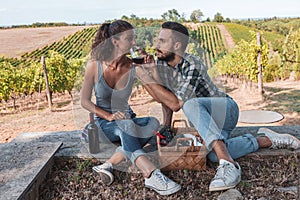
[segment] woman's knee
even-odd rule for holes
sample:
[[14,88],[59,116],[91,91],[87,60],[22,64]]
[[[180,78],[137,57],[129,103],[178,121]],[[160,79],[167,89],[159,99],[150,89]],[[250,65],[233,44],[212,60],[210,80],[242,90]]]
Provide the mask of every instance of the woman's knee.
[[155,125],[159,126],[160,123],[158,119],[154,117],[149,117],[151,122]]
[[134,121],[136,124],[142,127],[144,126],[159,127],[159,123],[160,124],[158,120],[159,119],[157,119],[154,117],[143,117],[141,118],[135,118]]
[[159,128],[160,124],[159,120],[154,117],[149,117],[150,119],[149,123],[153,130],[157,130]]

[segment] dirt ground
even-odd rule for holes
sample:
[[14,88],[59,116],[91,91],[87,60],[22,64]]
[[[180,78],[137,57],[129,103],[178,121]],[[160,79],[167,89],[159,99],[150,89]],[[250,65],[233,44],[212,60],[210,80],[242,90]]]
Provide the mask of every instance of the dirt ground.
[[[166,196],[159,195],[154,191],[144,187],[144,180],[141,173],[131,173],[115,170],[114,173],[115,181],[109,187],[104,185],[99,177],[92,173],[92,167],[101,163],[97,159],[87,160],[77,159],[56,159],[55,164],[52,169],[52,173],[48,174],[45,180],[39,189],[40,199],[92,199],[96,200],[101,199],[151,200],[158,199],[162,200],[181,199],[198,200],[215,199],[225,199],[218,197],[225,191],[213,192],[209,192],[208,187],[211,180],[214,176],[218,164],[209,162],[208,161],[206,170],[199,171],[183,170],[175,170],[164,172],[167,176],[181,185],[182,189],[178,192],[172,195]],[[243,197],[242,199],[255,200],[281,200],[285,199],[294,200],[299,200],[299,154],[290,154],[283,156],[259,156],[245,157],[237,159],[242,169],[242,180],[236,187]]]
[[58,27],[36,28],[24,28],[4,29],[0,29],[0,56],[13,57],[20,57],[23,53],[30,52],[38,48],[41,48],[45,46],[61,39],[82,29],[87,28],[87,26],[66,26],[64,27]]
[[[78,100],[80,94],[76,93],[73,100],[69,95],[64,95],[56,96],[53,100],[54,105],[52,112],[47,109],[47,102],[41,100],[39,104],[33,104],[30,110],[21,111],[21,110],[14,111],[7,108],[4,111],[4,104],[0,105],[0,143],[9,142],[18,135],[24,132],[62,131],[80,130],[84,127],[85,121],[79,118],[82,118],[88,120],[88,115],[80,106]],[[267,100],[262,102],[258,95],[255,94],[246,89],[240,88],[235,88],[232,84],[229,88],[227,85],[228,94],[236,100],[241,111],[243,110],[264,109],[270,104],[274,103],[273,100]],[[157,117],[161,122],[162,116],[161,110],[159,104],[153,101],[149,95],[143,93],[137,98],[131,100],[133,110],[140,116],[148,115]],[[300,112],[289,112],[291,111],[282,113],[285,118],[278,122],[266,124],[254,124],[238,123],[238,126],[261,126],[266,125],[270,126],[287,125],[300,125]],[[281,81],[265,84],[266,87],[275,88],[279,90],[272,94],[268,92],[270,96],[285,91],[290,91],[297,92],[296,96],[300,96],[300,81]],[[184,118],[182,111],[174,114],[174,119]],[[300,99],[299,98],[294,101],[299,104]]]

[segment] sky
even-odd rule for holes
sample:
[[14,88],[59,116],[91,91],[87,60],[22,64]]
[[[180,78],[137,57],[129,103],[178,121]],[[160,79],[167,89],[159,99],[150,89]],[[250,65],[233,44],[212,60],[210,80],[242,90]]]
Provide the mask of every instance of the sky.
[[215,14],[218,12],[225,18],[236,19],[258,18],[283,17],[300,17],[300,0],[241,0],[190,0],[151,0],[147,1],[137,0],[127,0],[125,1],[119,0],[36,0],[1,0],[0,9],[0,26],[4,26],[30,24],[37,22],[55,22],[78,23],[101,23],[106,20],[115,19],[120,19],[123,15],[130,16],[132,13],[139,17],[159,19],[164,12],[175,8],[181,16],[184,13],[187,19],[193,10],[200,9],[204,15],[203,19],[213,19]]

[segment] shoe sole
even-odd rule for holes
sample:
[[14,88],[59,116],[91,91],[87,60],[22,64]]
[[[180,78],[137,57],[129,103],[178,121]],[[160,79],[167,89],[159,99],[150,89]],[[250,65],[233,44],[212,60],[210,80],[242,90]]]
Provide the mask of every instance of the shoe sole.
[[162,195],[170,195],[175,193],[179,191],[180,189],[181,191],[181,186],[179,185],[176,187],[172,188],[168,190],[159,190],[154,187],[147,185],[144,186],[155,191],[159,194]]
[[[276,132],[266,128],[260,128],[257,133],[270,134],[275,134],[283,136],[286,136],[291,138],[299,144],[300,144],[300,140],[294,136],[289,134],[280,134]],[[289,148],[295,150],[296,150],[300,148],[300,147],[298,148]]]
[[235,185],[231,186],[222,187],[214,188],[209,188],[209,192],[217,191],[221,191],[231,189],[237,186]]
[[93,167],[93,172],[97,174],[99,177],[100,175],[100,178],[104,184],[108,186],[112,184],[114,180],[114,177],[112,173],[106,170],[101,169],[99,170]]
[[235,185],[234,183],[233,185],[220,187],[210,188],[209,189],[210,192],[217,191],[227,190],[233,188],[237,186],[241,180],[241,176]]

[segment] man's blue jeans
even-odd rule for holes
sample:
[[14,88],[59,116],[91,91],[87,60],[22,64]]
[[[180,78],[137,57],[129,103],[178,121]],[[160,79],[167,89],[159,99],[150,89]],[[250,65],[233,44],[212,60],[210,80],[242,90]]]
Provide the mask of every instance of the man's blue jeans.
[[130,159],[133,164],[138,157],[142,155],[147,155],[142,148],[152,139],[154,138],[153,130],[157,130],[159,126],[159,122],[156,118],[152,117],[142,117],[144,118],[139,118],[119,120],[112,121],[110,122],[104,119],[98,119],[95,121],[99,129],[99,141],[105,143],[112,142],[116,142],[121,141],[121,146],[116,149],[116,151],[122,153],[126,158]]
[[185,102],[183,106],[183,110],[187,118],[196,129],[200,135],[202,137],[209,152],[207,156],[210,160],[214,162],[218,162],[218,159],[213,149],[212,142],[218,140],[223,140],[227,147],[228,151],[233,159],[241,157],[252,152],[255,152],[258,148],[258,143],[256,139],[253,135],[249,134],[244,134],[246,135],[230,138],[231,131],[235,128],[238,121],[239,113],[239,109],[236,103],[232,98],[228,97],[201,97],[191,99]]

